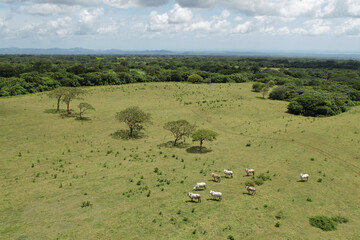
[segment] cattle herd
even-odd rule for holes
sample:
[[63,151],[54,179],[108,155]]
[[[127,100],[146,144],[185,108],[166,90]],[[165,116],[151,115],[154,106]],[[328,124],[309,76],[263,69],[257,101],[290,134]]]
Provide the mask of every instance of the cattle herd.
[[[198,182],[200,183],[196,183],[193,189],[195,191],[199,190],[201,189],[206,190],[206,183],[204,182]],[[213,199],[221,200],[222,198],[222,194],[221,192],[217,192],[210,190],[210,195],[211,195]],[[195,198],[196,199],[200,202],[201,202],[201,195],[196,193],[189,192],[188,195],[192,202]],[[246,191],[247,189],[248,194],[255,195],[256,193],[256,188],[251,186],[245,186]],[[219,182],[221,181],[221,174],[211,173],[211,175],[214,180],[214,181]],[[233,178],[233,171],[228,170],[224,169],[224,171],[225,177],[229,177]],[[307,181],[310,175],[306,174],[300,173],[300,177],[301,181]],[[245,171],[248,177],[252,172],[252,175],[255,175],[255,170],[253,169],[247,169],[246,167]]]

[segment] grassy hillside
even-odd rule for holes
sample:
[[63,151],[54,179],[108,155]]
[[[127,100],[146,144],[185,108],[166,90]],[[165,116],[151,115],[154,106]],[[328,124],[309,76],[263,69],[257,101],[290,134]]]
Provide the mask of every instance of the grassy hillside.
[[[86,114],[91,120],[83,121],[62,117],[52,111],[56,106],[56,99],[49,99],[44,93],[0,99],[0,239],[116,239],[124,237],[128,239],[227,239],[230,235],[237,239],[359,239],[360,201],[359,195],[360,183],[360,107],[354,107],[348,112],[331,118],[311,118],[286,114],[286,102],[265,100],[261,99],[260,94],[251,92],[251,83],[199,85],[172,83],[149,83],[118,86],[88,88],[89,93],[84,100],[93,105],[97,111]],[[208,128],[220,134],[216,141],[203,143],[210,152],[201,154],[188,152],[189,148],[198,144],[187,139],[183,148],[167,147],[173,136],[162,127],[167,121],[185,119],[201,128]],[[153,123],[147,127],[143,138],[132,140],[124,140],[115,133],[127,127],[115,119],[115,114],[129,106],[138,106],[146,112],[151,113]],[[338,225],[338,231],[324,232],[309,225],[309,217],[317,215],[348,217],[349,223]],[[247,195],[244,183],[252,178],[245,176],[244,168],[254,168],[257,174],[269,173],[271,180],[258,187],[256,196]],[[197,182],[207,182],[207,190],[198,192],[202,195],[202,203],[190,203],[187,194]],[[212,182],[211,172],[223,173],[224,168],[234,170],[234,179],[222,179],[221,183]],[[210,190],[223,192],[223,201],[211,201]],[[300,172],[310,174],[309,182],[299,182]],[[79,101],[74,101],[71,106],[75,111]],[[277,222],[281,223],[280,227],[274,227]],[[280,219],[275,218],[282,211]]]

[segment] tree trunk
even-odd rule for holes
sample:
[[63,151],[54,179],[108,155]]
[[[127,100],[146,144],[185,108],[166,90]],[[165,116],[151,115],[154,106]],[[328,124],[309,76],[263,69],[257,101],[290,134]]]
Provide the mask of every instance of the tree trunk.
[[176,146],[176,144],[178,140],[178,138],[175,138],[175,140],[173,146]]
[[69,110],[70,100],[67,104],[67,114],[70,115],[70,108]]
[[58,97],[57,106],[57,112],[59,112],[59,108],[61,97],[62,96]]
[[130,127],[130,131],[129,136],[132,137],[133,135],[133,128]]
[[80,116],[79,116],[81,120],[82,118],[82,111],[80,111]]
[[200,153],[202,150],[202,146],[203,140],[200,140]]

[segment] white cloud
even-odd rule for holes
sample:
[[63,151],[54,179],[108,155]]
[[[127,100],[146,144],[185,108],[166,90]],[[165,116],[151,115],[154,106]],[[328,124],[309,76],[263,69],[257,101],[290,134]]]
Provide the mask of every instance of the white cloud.
[[312,36],[321,35],[325,35],[330,33],[331,29],[331,22],[329,21],[325,21],[321,19],[314,19],[306,21],[305,20],[304,27],[302,28],[297,28],[292,31],[293,33],[303,35],[314,35]]
[[173,23],[177,23],[188,22],[192,20],[193,15],[190,9],[180,7],[178,4],[175,4],[173,9],[170,10],[169,15],[169,21]]
[[73,13],[78,11],[82,8],[81,7],[77,5],[72,6],[60,4],[58,5],[56,4],[45,3],[41,4],[37,4],[26,6],[22,6],[21,5],[20,10],[29,14],[40,15],[56,15]]
[[337,35],[343,35],[356,36],[360,36],[360,19],[350,19],[346,21],[341,25],[337,27],[336,32]]
[[104,3],[110,6],[118,8],[137,8],[152,7],[156,7],[164,5],[168,3],[168,0],[103,0]]
[[217,7],[229,9],[250,16],[271,16],[288,17],[292,18],[297,17],[348,17],[353,16],[360,17],[360,0],[223,0],[219,1],[213,0],[177,0],[177,3],[184,7],[195,8],[213,8]]

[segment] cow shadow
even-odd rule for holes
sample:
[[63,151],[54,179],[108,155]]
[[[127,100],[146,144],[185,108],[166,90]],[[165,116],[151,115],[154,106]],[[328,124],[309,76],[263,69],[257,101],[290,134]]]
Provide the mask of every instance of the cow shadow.
[[213,198],[209,198],[205,200],[210,201],[215,201],[217,202],[221,201],[221,200]]
[[187,203],[201,203],[201,202],[189,200],[184,201]]

